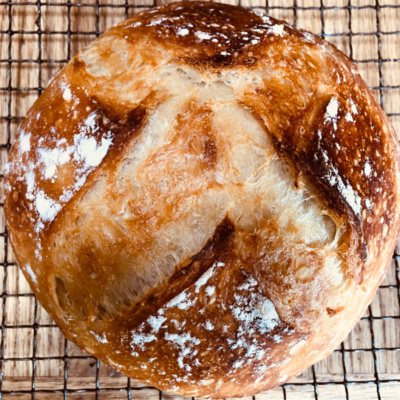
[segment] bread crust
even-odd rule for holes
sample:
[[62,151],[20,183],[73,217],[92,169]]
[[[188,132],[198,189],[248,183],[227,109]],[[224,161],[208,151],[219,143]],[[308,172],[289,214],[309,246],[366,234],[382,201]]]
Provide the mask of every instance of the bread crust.
[[241,8],[217,3],[183,2],[158,7],[138,14],[107,31],[62,69],[27,114],[9,156],[5,174],[5,213],[16,259],[40,302],[72,342],[136,380],[183,395],[216,398],[248,396],[281,384],[332,352],[360,318],[384,276],[399,233],[399,147],[392,125],[362,80],[354,64],[335,47],[316,36],[275,19]]

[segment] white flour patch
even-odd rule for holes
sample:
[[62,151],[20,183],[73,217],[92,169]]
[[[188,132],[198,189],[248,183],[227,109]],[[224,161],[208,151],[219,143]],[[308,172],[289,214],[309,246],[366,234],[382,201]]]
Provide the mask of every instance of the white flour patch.
[[109,148],[112,143],[111,132],[108,132],[107,136],[101,138],[101,142],[98,143],[93,135],[98,132],[98,128],[96,125],[96,120],[97,116],[95,112],[92,112],[87,118],[85,122],[81,126],[81,133],[74,135],[74,151],[73,158],[79,163],[83,163],[83,165],[79,172],[84,174],[88,169],[93,168],[99,165],[107,153]]
[[351,114],[351,113],[348,112],[345,116],[346,121],[350,122],[354,122],[354,120]]
[[[195,286],[196,286],[195,292],[198,293],[201,287],[205,285],[214,273],[216,268],[220,267],[225,266],[225,263],[221,262],[215,262],[199,279],[195,282]],[[211,288],[212,294],[215,292]],[[207,290],[209,288],[206,288],[206,292]]]
[[27,199],[32,201],[34,200],[34,196],[33,194],[35,187],[36,183],[35,182],[35,175],[33,171],[32,172],[33,167],[31,162],[29,169],[25,174],[25,179],[27,187],[27,191],[26,195]]
[[215,292],[215,286],[207,286],[206,288],[206,292],[208,296],[213,296]]
[[365,161],[364,168],[364,172],[367,177],[369,177],[371,174],[372,170],[371,166],[368,161],[366,163]]
[[200,340],[194,337],[187,333],[181,334],[173,334],[165,333],[165,340],[172,342],[172,345],[179,348],[180,352],[178,358],[178,363],[179,367],[187,371],[191,371],[191,367],[187,364],[184,363],[184,358],[191,354],[196,355],[198,351],[193,349],[193,346],[200,344]]
[[156,26],[160,25],[165,21],[169,19],[167,18],[161,17],[163,18],[161,18],[157,20],[153,20],[146,26]]
[[[241,359],[236,361],[236,369],[247,363],[248,365],[257,360],[259,361],[265,359],[266,351],[260,343],[255,339],[255,334],[268,335],[270,333],[282,323],[272,302],[261,293],[257,280],[253,277],[249,277],[241,286],[237,287],[237,291],[234,296],[236,302],[229,307],[233,315],[237,322],[238,326],[235,340],[226,339],[232,350],[243,348],[245,352]],[[279,335],[274,335],[271,339],[275,341]]]
[[370,210],[371,211],[373,207],[373,205],[371,201],[367,198],[365,201],[365,204],[366,208]]
[[101,336],[92,331],[89,332],[95,337],[98,342],[103,343],[108,343],[105,333],[104,332]]
[[[338,170],[333,165],[329,165],[329,174],[325,178],[327,179],[331,186],[336,186],[343,197],[350,207],[351,207],[355,214],[360,214],[362,209],[361,203],[361,199],[357,192],[353,188],[350,183],[345,183],[340,175]],[[326,154],[323,150],[323,155]]]
[[202,41],[205,40],[209,40],[213,37],[208,33],[200,31],[197,32],[195,32],[195,36],[200,40]]
[[42,259],[41,253],[39,249],[35,249],[35,257],[39,260],[41,261]]
[[362,209],[361,204],[361,200],[358,194],[352,187],[349,182],[347,185],[344,184],[342,179],[338,176],[337,178],[337,182],[339,190],[347,202],[356,214],[360,214]]
[[24,153],[30,151],[31,147],[30,141],[31,139],[31,134],[30,132],[26,133],[24,132],[26,131],[22,130],[19,137],[19,144],[21,153]]
[[158,332],[163,323],[166,321],[166,318],[162,316],[158,316],[158,317],[151,316],[147,321],[151,326],[153,330],[153,332]]
[[74,150],[72,146],[62,149],[62,147],[59,143],[54,149],[44,148],[39,148],[37,151],[40,157],[40,162],[44,165],[43,175],[45,179],[49,179],[53,178],[56,173],[58,166],[63,165],[70,161],[71,155]]
[[66,102],[70,102],[72,99],[72,95],[71,91],[69,87],[68,87],[64,90],[63,94],[63,98]]
[[257,285],[259,283],[252,277],[250,277],[246,282],[237,288],[239,290],[248,290],[252,287]]
[[358,111],[354,102],[351,98],[350,100],[351,108],[353,114],[356,115],[358,114]]
[[41,220],[49,222],[53,221],[54,218],[61,209],[61,205],[57,202],[47,196],[41,189],[36,195],[35,203],[36,209],[38,213]]
[[335,131],[337,128],[337,120],[338,116],[339,104],[338,100],[336,97],[332,97],[327,107],[326,112],[327,114],[326,121],[330,121],[333,123],[334,129]]
[[157,339],[155,335],[151,334],[140,334],[136,332],[132,332],[132,336],[131,345],[132,348],[136,346],[143,350],[144,348],[144,344],[147,343],[154,341]]
[[273,339],[276,343],[281,343],[282,341],[282,337],[279,335],[275,335],[274,334]]
[[92,167],[98,166],[103,159],[107,153],[108,149],[111,144],[111,139],[105,138],[101,138],[101,144],[99,145],[94,137],[87,137],[79,135],[75,135],[74,140],[74,145],[76,150],[74,154],[74,158],[78,161],[83,161],[85,170]]
[[171,308],[176,306],[180,309],[187,309],[192,305],[191,301],[187,298],[187,291],[185,290],[178,295],[167,303],[166,308]]
[[210,321],[206,321],[206,322],[205,326],[206,330],[214,330],[214,326]]
[[283,37],[286,33],[284,30],[284,25],[280,24],[276,25],[274,25],[269,29],[268,33],[273,33],[275,35]]
[[34,283],[37,284],[37,278],[35,273],[32,269],[31,265],[27,263],[25,267],[27,272],[31,278]]
[[250,300],[246,297],[235,294],[236,303],[234,307],[231,307],[234,317],[241,322],[244,330],[246,331],[250,330],[252,325],[255,324],[258,330],[262,333],[266,333],[272,330],[279,325],[280,321],[279,317],[272,302],[268,299],[263,297],[259,294],[251,293]]
[[185,36],[189,34],[189,30],[186,28],[179,28],[177,33],[178,33],[179,36]]
[[200,289],[200,287],[206,284],[213,274],[215,269],[215,265],[214,265],[205,272],[195,283],[196,289],[195,288],[196,293],[198,293]]
[[58,167],[74,160],[78,167],[75,172],[76,178],[74,185],[68,188],[65,188],[63,193],[57,201],[48,197],[42,190],[34,194],[36,185],[33,171],[36,165],[32,165],[26,175],[28,190],[28,199],[36,198],[35,204],[40,220],[51,222],[62,208],[62,205],[71,199],[75,192],[79,190],[84,184],[89,173],[102,162],[112,142],[109,132],[107,137],[102,137],[100,143],[97,142],[93,134],[97,133],[99,128],[96,124],[96,113],[91,113],[80,127],[80,132],[74,135],[74,144],[69,146],[64,138],[54,144],[54,148],[40,147],[37,150],[39,157],[38,167],[45,179],[53,179],[56,175]]
[[[84,128],[80,131],[84,132],[86,127],[91,129],[91,131],[95,132],[97,131],[96,122],[97,115],[96,112],[92,112],[86,119],[85,122],[80,126]],[[77,136],[76,134],[75,136]]]

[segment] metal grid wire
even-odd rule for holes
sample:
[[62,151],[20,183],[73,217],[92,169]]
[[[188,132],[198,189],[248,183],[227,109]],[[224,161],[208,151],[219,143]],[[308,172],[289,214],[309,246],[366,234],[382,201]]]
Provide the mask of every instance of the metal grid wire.
[[[37,353],[38,329],[57,327],[54,323],[44,323],[38,316],[40,306],[32,293],[20,293],[9,289],[11,268],[17,269],[10,247],[6,227],[0,236],[4,244],[2,305],[0,351],[0,398],[55,399],[62,398],[85,399],[144,398],[161,399],[169,396],[153,388],[139,386],[127,378],[125,386],[105,387],[100,382],[100,362],[91,356],[71,354],[69,341],[63,339],[63,353],[56,356],[44,356]],[[4,115],[0,113],[0,127],[6,140],[0,144],[0,150],[6,155],[10,149],[14,129],[22,119],[13,103],[15,95],[22,92],[41,94],[44,89],[43,66],[56,65],[60,68],[73,56],[73,39],[76,35],[94,37],[101,33],[100,14],[104,8],[109,12],[119,9],[119,17],[128,17],[139,10],[156,5],[145,0],[132,4],[132,0],[95,0],[85,3],[62,0],[29,2],[0,1],[4,13],[0,17],[0,38],[4,51],[0,53],[0,68],[6,69],[5,86],[0,88],[0,99],[3,103]],[[400,371],[395,371],[394,378],[380,372],[380,354],[390,352],[395,359],[394,364],[399,363],[400,345],[396,339],[400,325],[392,321],[400,321],[400,315],[377,313],[370,307],[360,323],[368,326],[370,338],[369,345],[357,346],[344,342],[334,353],[341,363],[342,373],[339,379],[319,378],[318,367],[314,366],[310,369],[311,380],[305,382],[294,380],[281,387],[278,398],[286,399],[305,398],[324,399],[324,386],[335,386],[341,394],[338,398],[353,399],[353,389],[358,387],[369,388],[361,396],[365,399],[379,399],[400,398]],[[297,25],[300,13],[313,12],[315,17],[320,19],[321,36],[331,41],[344,36],[348,39],[348,56],[353,59],[354,53],[353,42],[356,37],[374,37],[377,42],[377,56],[355,61],[359,67],[363,64],[375,64],[378,68],[378,84],[371,87],[379,99],[381,106],[385,109],[385,96],[400,89],[400,78],[392,85],[385,82],[383,71],[384,63],[400,63],[400,51],[394,54],[394,58],[382,57],[382,42],[386,37],[397,41],[400,48],[400,22],[395,30],[381,30],[381,12],[400,11],[400,0],[385,1],[373,0],[338,2],[330,0],[288,0],[279,2],[271,0],[255,7],[251,1],[239,0],[237,4],[263,10],[272,15],[277,11],[292,13],[292,22]],[[55,390],[36,387],[38,363],[43,361],[58,362],[58,368],[62,369],[62,386]],[[68,381],[73,360],[87,360],[95,371],[95,381],[92,388],[78,387],[71,388]],[[5,350],[7,337],[25,329],[32,329],[31,346],[30,356],[9,356]],[[7,363],[29,362],[30,387],[14,388],[4,384]],[[10,323],[7,304],[14,301],[22,301],[27,298],[33,299],[33,317],[30,324],[14,322]],[[353,353],[360,357],[364,354],[372,355],[373,374],[370,378],[362,380],[350,376],[348,359]],[[379,290],[390,290],[394,296],[394,309],[400,310],[400,277],[399,264],[400,254],[396,249],[390,269],[391,279],[385,279]],[[37,40],[37,58],[13,58],[13,37],[20,34],[31,35]],[[13,28],[13,7],[37,7],[36,29]],[[13,83],[12,70],[20,65],[37,66],[37,85],[24,87]],[[44,37],[66,36],[66,58],[50,57],[43,52]],[[353,31],[352,14],[361,10],[368,10],[374,13],[376,26],[373,32]],[[44,6],[47,12],[52,9],[61,9],[66,16],[66,29],[50,30],[42,26]],[[348,22],[347,31],[330,33],[326,29],[326,15],[332,10],[344,13]],[[95,16],[89,24],[90,30],[74,30],[72,12],[78,8],[93,9]],[[388,328],[384,321],[389,321],[395,341],[393,346],[380,338],[377,344],[377,329]],[[397,108],[387,114],[400,123],[400,103],[397,101]],[[150,398],[143,393],[151,389]],[[293,396],[295,387],[302,388]],[[309,396],[301,397],[301,392],[307,392]],[[388,383],[391,388],[382,389]],[[1,173],[0,182],[4,181]]]

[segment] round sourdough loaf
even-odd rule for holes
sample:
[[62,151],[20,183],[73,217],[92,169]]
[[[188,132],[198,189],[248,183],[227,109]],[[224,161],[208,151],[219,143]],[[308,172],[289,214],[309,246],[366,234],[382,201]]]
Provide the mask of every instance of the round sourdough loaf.
[[353,63],[336,48],[316,36],[262,14],[231,6],[212,3],[182,2],[143,11],[108,31],[79,54],[57,75],[26,116],[9,157],[5,181],[5,207],[10,236],[17,260],[39,301],[59,325],[67,339],[136,380],[188,396],[219,398],[250,395],[282,383],[332,352],[363,314],[384,274],[399,232],[399,149],[393,127],[366,87]]

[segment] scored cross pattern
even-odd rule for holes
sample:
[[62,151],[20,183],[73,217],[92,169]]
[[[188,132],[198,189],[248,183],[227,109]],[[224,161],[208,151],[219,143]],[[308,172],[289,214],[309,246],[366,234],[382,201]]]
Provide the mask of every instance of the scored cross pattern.
[[[30,107],[57,71],[63,67],[74,55],[112,25],[137,12],[169,1],[137,0],[87,0],[83,2],[65,0],[43,1],[0,1],[0,264],[0,281],[3,285],[0,301],[0,399],[123,399],[162,400],[176,397],[153,388],[139,385],[83,352],[64,338],[61,332],[37,301],[17,266],[9,241],[4,219],[3,202],[3,167],[19,124]],[[400,241],[394,253],[387,275],[363,318],[333,354],[286,384],[271,391],[254,396],[252,400],[283,399],[328,399],[333,400],[400,399]],[[337,46],[357,64],[361,74],[391,119],[396,131],[400,133],[400,0],[223,0],[225,2],[259,10],[320,35]]]

